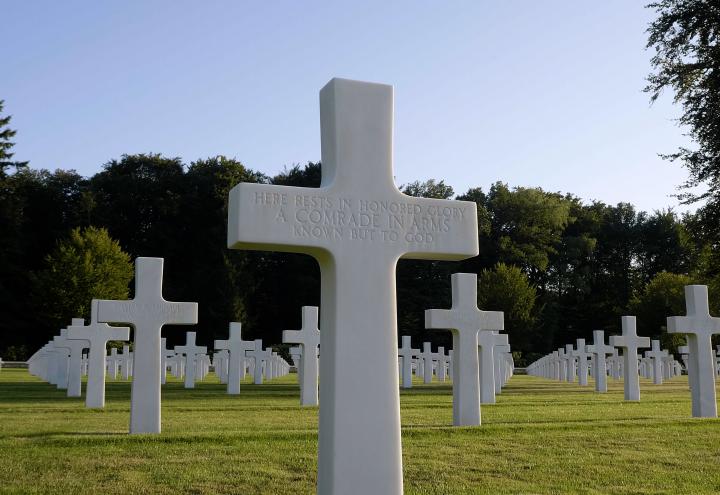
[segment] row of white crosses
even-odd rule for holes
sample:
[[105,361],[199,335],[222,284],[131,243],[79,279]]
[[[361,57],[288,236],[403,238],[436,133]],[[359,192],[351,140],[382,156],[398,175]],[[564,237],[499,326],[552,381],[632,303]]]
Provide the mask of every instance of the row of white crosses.
[[625,400],[636,401],[640,399],[638,368],[638,348],[650,347],[650,339],[646,337],[638,337],[636,331],[636,319],[632,316],[623,316],[622,321],[622,336],[610,336],[610,345],[605,344],[604,330],[593,330],[593,345],[586,345],[584,339],[577,339],[575,348],[570,344],[544,357],[528,366],[527,371],[529,375],[542,376],[572,382],[577,377],[578,383],[582,386],[586,386],[589,371],[588,362],[589,357],[592,364],[592,375],[595,380],[595,390],[602,393],[607,391],[607,356],[611,356],[612,365],[617,371],[612,377],[619,378],[620,368],[617,357],[616,347],[623,350],[624,392]]
[[62,389],[67,389],[67,397],[81,397],[82,350],[88,349],[86,407],[91,408],[103,408],[105,403],[106,345],[109,340],[121,341],[129,339],[129,328],[113,327],[98,321],[97,316],[98,300],[93,300],[91,304],[91,320],[89,325],[85,327],[83,319],[73,319],[72,324],[32,356],[28,361],[30,372]]
[[[426,384],[431,383],[434,375],[441,382],[445,382],[447,378],[453,379],[453,349],[446,353],[444,346],[438,346],[437,352],[432,352],[431,343],[423,342],[423,350],[412,348],[410,336],[402,336],[402,345],[398,350],[399,360],[398,364],[402,389],[412,389],[412,379],[413,373]],[[478,347],[480,368],[480,402],[487,404],[495,403],[495,394],[500,393],[502,388],[512,375],[514,365],[507,340],[507,335],[494,332],[484,332],[479,335],[486,335],[490,337],[484,345]],[[482,352],[483,347],[488,355],[483,359]],[[492,345],[494,349],[487,349]]]

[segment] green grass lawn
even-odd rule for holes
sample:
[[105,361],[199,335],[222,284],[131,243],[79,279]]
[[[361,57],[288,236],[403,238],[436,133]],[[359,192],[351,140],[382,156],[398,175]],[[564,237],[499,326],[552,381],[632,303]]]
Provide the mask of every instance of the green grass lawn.
[[[240,396],[229,397],[213,375],[190,391],[174,380],[163,388],[163,434],[154,436],[128,436],[130,383],[108,381],[106,410],[86,410],[82,399],[69,399],[53,387],[29,376],[25,370],[3,369],[0,373],[0,493],[61,493],[65,494],[166,493],[311,494],[315,487],[317,442],[317,408],[299,408],[299,393],[294,374],[261,386],[244,384]],[[684,376],[658,387],[643,381],[641,403],[623,403],[622,382],[610,381],[610,392],[600,395],[587,388],[516,375],[494,405],[482,407],[483,426],[470,428],[453,428],[450,384],[419,385],[401,395],[405,494],[548,493],[720,493],[720,421],[690,419],[690,397]]]

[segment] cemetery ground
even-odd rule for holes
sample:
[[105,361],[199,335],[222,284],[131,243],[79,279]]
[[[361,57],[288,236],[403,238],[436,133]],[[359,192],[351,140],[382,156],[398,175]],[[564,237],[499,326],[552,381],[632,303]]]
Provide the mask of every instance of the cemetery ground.
[[[0,370],[0,493],[174,493],[315,494],[317,442],[317,408],[301,408],[295,373],[258,387],[246,381],[239,396],[226,396],[224,387],[212,375],[189,391],[171,377],[163,389],[163,434],[128,436],[130,382],[108,380],[106,410],[87,410],[82,399],[67,399],[62,392],[18,369]],[[482,427],[452,428],[452,400],[450,383],[416,384],[413,389],[401,392],[401,404],[405,494],[541,493],[707,493],[720,491],[720,421],[691,419],[686,377],[679,377],[657,387],[641,379],[642,403],[624,403],[622,381],[609,380],[609,393],[597,394],[589,387],[515,375],[494,405],[482,405]]]

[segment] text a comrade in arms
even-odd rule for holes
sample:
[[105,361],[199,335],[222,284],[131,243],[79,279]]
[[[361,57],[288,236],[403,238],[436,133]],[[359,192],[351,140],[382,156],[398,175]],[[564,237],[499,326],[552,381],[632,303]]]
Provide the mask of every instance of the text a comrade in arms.
[[[334,198],[323,195],[303,194],[294,194],[292,200],[293,206],[298,209],[295,215],[297,220],[301,222],[321,223],[328,225],[344,225],[346,216],[337,214],[349,210],[367,214],[377,214],[384,213],[393,216],[395,220],[406,215],[423,215],[442,218],[447,221],[451,219],[463,222],[468,207],[462,206],[444,206],[428,204],[423,205],[413,200],[408,201],[368,200],[349,198]],[[254,192],[255,205],[274,206],[284,207],[291,204],[287,193],[273,192]],[[448,227],[448,222],[443,222]]]

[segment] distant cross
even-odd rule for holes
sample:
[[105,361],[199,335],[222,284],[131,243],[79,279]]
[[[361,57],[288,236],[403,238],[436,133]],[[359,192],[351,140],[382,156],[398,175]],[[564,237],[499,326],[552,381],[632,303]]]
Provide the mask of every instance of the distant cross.
[[447,366],[449,359],[445,352],[445,348],[439,345],[437,353],[437,369],[436,373],[438,380],[442,382],[446,381],[447,371]]
[[186,344],[183,346],[175,346],[175,352],[185,355],[185,375],[184,388],[191,389],[195,387],[195,380],[198,375],[198,371],[201,367],[201,355],[204,355],[207,351],[207,346],[196,346],[196,332],[188,331],[190,332],[186,332]]
[[301,373],[299,373],[298,378],[303,377],[300,381],[301,399],[301,405],[308,406],[318,406],[318,348],[320,341],[320,332],[318,328],[318,307],[314,306],[304,306],[302,309],[302,325],[300,330],[284,330],[282,334],[282,339],[283,343],[299,344],[302,348],[302,352],[300,362]]
[[692,417],[717,417],[717,409],[712,351],[711,336],[720,333],[720,318],[710,316],[709,309],[707,286],[699,285],[685,286],[685,295],[687,311],[687,316],[683,317],[679,316],[667,317],[667,333],[686,333],[689,352],[689,364],[688,371],[692,400]]
[[412,388],[412,365],[413,359],[419,355],[421,349],[413,349],[411,343],[411,336],[402,336],[402,347],[398,350],[399,355],[402,359],[402,388],[407,389]]
[[167,338],[161,338],[161,383],[162,385],[166,384],[167,377],[167,373],[168,361],[176,355],[174,349],[167,349]]
[[123,345],[122,353],[120,354],[119,359],[121,370],[121,376],[123,380],[129,380],[131,373],[130,367],[132,362],[132,356],[130,350],[129,345]]
[[451,276],[452,294],[452,306],[450,310],[430,309],[425,311],[425,327],[431,329],[451,329],[453,339],[453,424],[457,426],[479,425],[481,423],[478,346],[479,346],[478,335],[479,331],[490,332],[504,329],[503,312],[482,311],[477,308],[477,274],[457,273]]
[[559,352],[556,350],[551,353],[550,361],[551,369],[550,378],[555,380],[559,380],[560,372],[561,360],[559,356]]
[[607,378],[606,355],[611,355],[614,347],[604,344],[604,330],[595,330],[593,333],[593,345],[586,346],[586,350],[595,356],[593,363],[594,367],[593,372],[593,376],[595,380],[595,388],[596,392],[607,392]]
[[83,350],[89,348],[90,344],[88,340],[84,339],[73,339],[69,333],[69,328],[76,326],[84,327],[84,319],[77,318],[73,318],[70,326],[67,330],[67,337],[65,341],[65,346],[69,349],[68,372],[68,378],[67,397],[81,397],[82,389],[82,356]]
[[434,354],[432,351],[430,342],[423,342],[423,349],[420,355],[423,361],[423,378],[425,384],[429,384],[432,382],[433,374],[433,370]]
[[242,327],[240,322],[231,322],[229,329],[229,340],[215,340],[214,345],[215,349],[221,349],[228,350],[229,354],[227,384],[227,393],[235,395],[240,393],[240,383],[244,374],[244,363],[246,356],[246,352],[254,349],[255,345],[253,341],[246,341],[242,340]]
[[134,327],[134,357],[133,378],[131,390],[131,408],[130,433],[161,433],[161,330],[164,325],[188,325],[197,323],[197,303],[165,301],[162,296],[163,259],[138,257],[135,264],[135,296],[133,300],[121,301],[100,300],[98,308],[98,321],[110,323],[127,323]]
[[263,360],[267,363],[271,355],[271,351],[262,349],[262,339],[255,339],[253,349],[246,351],[246,356],[253,358],[254,366],[253,372],[254,376],[254,384],[259,385],[263,383],[263,375],[262,371]]
[[495,393],[496,389],[495,384],[496,380],[495,371],[496,370],[495,361],[496,347],[502,345],[508,344],[508,338],[507,334],[501,334],[495,331],[483,331],[478,333],[479,358],[480,398],[482,404],[494,404],[496,401]]
[[558,360],[559,366],[558,371],[559,369],[558,380],[561,381],[567,381],[567,358],[565,354],[565,348],[558,348]]
[[62,329],[60,335],[53,338],[54,354],[54,374],[55,382],[50,382],[56,385],[57,389],[66,390],[68,387],[68,373],[69,367],[68,362],[70,354],[70,349],[67,343],[67,329]]
[[[392,157],[393,87],[334,78],[320,91],[322,181],[320,189],[241,183],[230,192],[228,246],[234,249],[278,250],[305,253],[315,257],[321,269],[321,347],[323,351],[320,382],[323,405],[319,413],[318,494],[345,493],[362,489],[365,493],[402,494],[402,463],[397,358],[397,331],[395,269],[399,258],[458,260],[478,254],[476,207],[474,203],[410,197],[400,193],[393,180]],[[365,366],[368,355],[374,356],[373,367]],[[357,370],[364,369],[364,380],[357,380]]]
[[69,339],[82,339],[89,342],[88,364],[86,394],[86,408],[103,408],[105,404],[105,376],[107,351],[106,347],[108,341],[125,341],[129,339],[129,327],[114,327],[97,321],[97,314],[98,300],[92,300],[90,322],[88,326],[72,325],[67,329]]
[[[494,376],[494,380],[495,394],[500,394],[502,390],[502,386],[504,385],[504,374],[503,369],[505,361],[505,356],[510,353],[511,349],[509,344],[499,344],[494,346],[494,361],[495,365]],[[500,334],[502,335],[507,338],[507,334]]]
[[651,340],[651,350],[645,352],[646,357],[650,358],[652,362],[653,381],[655,385],[659,385],[663,383],[663,359],[667,354],[667,352],[661,349],[659,340]]
[[684,365],[686,373],[689,375],[689,347],[687,346],[679,346],[677,349],[678,353],[681,355],[681,359]]
[[565,344],[566,369],[566,380],[571,383],[575,381],[576,370],[575,363],[575,357],[573,354],[574,349],[572,344]]
[[650,346],[650,337],[637,337],[636,326],[636,316],[623,316],[621,320],[622,326],[622,336],[609,336],[609,345],[623,349],[624,387],[624,399],[628,401],[636,401],[640,400],[640,394],[638,368],[638,348],[646,348]]
[[119,367],[120,359],[119,355],[117,353],[117,348],[113,347],[110,351],[110,355],[106,359],[109,370],[113,380],[117,380],[118,378]]

